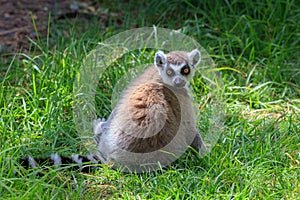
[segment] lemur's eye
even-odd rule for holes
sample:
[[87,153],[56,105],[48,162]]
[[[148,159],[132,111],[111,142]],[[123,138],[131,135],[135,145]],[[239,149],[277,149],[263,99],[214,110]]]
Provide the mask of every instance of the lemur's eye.
[[190,67],[187,65],[186,65],[182,67],[181,70],[181,74],[184,75],[188,75],[190,72]]
[[173,70],[169,69],[167,70],[166,71],[167,75],[171,76],[172,74],[173,76]]

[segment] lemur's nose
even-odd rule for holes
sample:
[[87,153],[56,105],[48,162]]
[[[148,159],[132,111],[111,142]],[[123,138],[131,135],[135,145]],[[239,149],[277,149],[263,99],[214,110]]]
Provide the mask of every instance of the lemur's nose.
[[173,82],[175,87],[181,87],[185,86],[185,82],[186,84],[185,80],[181,77],[175,77]]

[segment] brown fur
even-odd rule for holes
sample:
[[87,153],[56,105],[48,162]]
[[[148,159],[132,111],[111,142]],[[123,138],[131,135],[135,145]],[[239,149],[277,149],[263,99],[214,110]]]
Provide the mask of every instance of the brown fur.
[[[151,152],[160,149],[168,144],[172,140],[176,133],[177,133],[181,118],[181,113],[180,104],[177,97],[172,90],[163,84],[157,69],[153,66],[145,70],[144,72],[140,77],[132,82],[128,88],[130,88],[123,97],[123,99],[129,99],[129,108],[127,107],[117,108],[117,113],[115,114],[128,112],[130,116],[123,116],[130,119],[123,120],[122,126],[124,127],[119,132],[120,145],[122,149],[138,153],[142,153]],[[135,123],[134,128],[136,131],[136,135],[128,134],[126,128],[130,126],[129,130],[132,129],[132,121]],[[188,96],[186,89],[181,90],[182,96]],[[139,135],[139,133],[146,134],[151,134],[149,135]],[[128,122],[128,126],[123,124]],[[154,131],[148,132],[149,129]],[[158,125],[162,123],[162,127]],[[150,128],[155,126],[157,128]],[[152,133],[156,131],[158,133]],[[121,99],[121,104],[123,104]]]
[[149,110],[149,109],[154,108],[156,104],[159,104],[165,108],[167,107],[166,102],[164,102],[163,85],[161,84],[157,84],[154,83],[150,84],[146,84],[134,91],[131,97],[129,102],[131,118],[138,126],[144,126],[148,125],[151,119],[150,119],[148,114]]
[[144,87],[138,88],[132,99],[130,107],[132,114],[131,118],[136,122],[138,126],[145,126],[151,123],[157,123],[152,120],[158,120],[161,118],[157,116],[153,117],[153,112],[158,112],[154,114],[160,115],[162,110],[158,110],[157,105],[161,106],[165,108],[166,116],[165,115],[166,121],[163,126],[159,132],[152,136],[143,138],[135,137],[122,133],[123,139],[123,143],[123,149],[133,152],[138,153],[146,153],[158,150],[167,145],[174,137],[177,133],[181,116],[180,113],[180,105],[176,97],[173,92],[162,84],[152,83],[154,84],[148,84]]
[[174,65],[179,65],[183,63],[188,62],[187,57],[187,53],[182,51],[172,51],[174,52],[170,52],[167,56],[167,62]]

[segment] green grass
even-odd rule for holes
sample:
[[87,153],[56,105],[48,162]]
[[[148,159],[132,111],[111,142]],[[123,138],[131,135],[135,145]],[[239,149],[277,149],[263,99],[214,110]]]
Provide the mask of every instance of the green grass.
[[[239,0],[233,1],[178,1],[172,0],[155,3],[119,4],[112,4],[108,1],[103,4],[113,16],[106,23],[93,17],[86,23],[79,20],[52,21],[49,38],[39,38],[38,42],[32,41],[31,51],[27,55],[17,54],[13,57],[2,56],[0,74],[0,135],[0,199],[124,199],[300,199],[300,37],[300,1],[267,0],[247,2]],[[106,38],[119,32],[135,27],[153,26],[180,29],[184,33],[193,37],[210,53],[221,73],[224,84],[225,109],[225,127],[211,153],[203,158],[187,154],[170,166],[156,172],[137,174],[123,173],[103,165],[97,171],[87,174],[62,169],[58,170],[54,169],[47,171],[43,177],[36,177],[33,172],[20,169],[20,176],[15,176],[9,161],[15,161],[18,157],[28,154],[40,156],[55,152],[66,155],[73,153],[87,153],[80,140],[73,121],[72,104],[73,83],[82,61],[89,51]],[[109,80],[106,88],[99,88],[101,98],[97,105],[99,115],[108,116],[110,111],[110,97],[114,85],[124,71],[113,68],[104,75]],[[113,64],[118,67],[131,60],[142,63],[152,59],[153,53],[142,52],[136,59],[133,53]],[[199,88],[201,83],[198,79],[193,82],[193,88]]]

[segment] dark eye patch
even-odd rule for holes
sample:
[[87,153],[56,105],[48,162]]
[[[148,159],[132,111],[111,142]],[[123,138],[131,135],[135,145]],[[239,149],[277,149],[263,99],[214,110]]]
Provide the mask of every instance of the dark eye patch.
[[166,72],[166,73],[168,76],[172,76],[174,73],[175,72],[171,69],[167,69]]
[[169,76],[173,76],[175,73],[173,69],[169,66],[168,65],[165,71],[165,73]]
[[182,67],[181,70],[181,74],[184,75],[188,75],[190,72],[190,67],[187,65],[186,65]]

